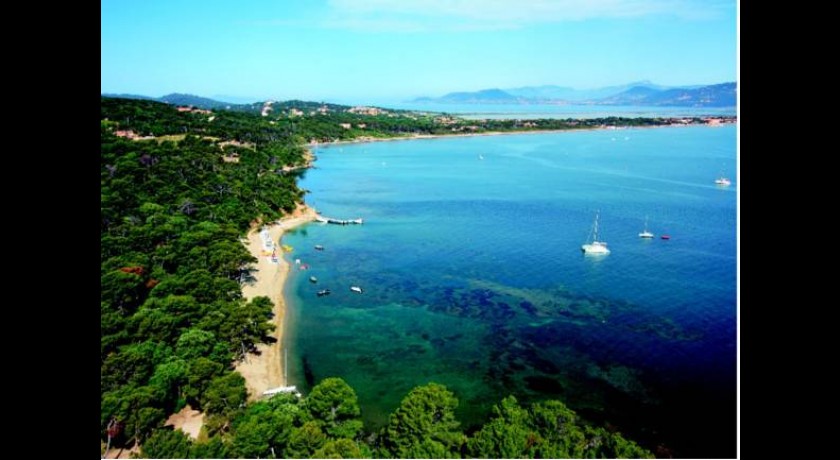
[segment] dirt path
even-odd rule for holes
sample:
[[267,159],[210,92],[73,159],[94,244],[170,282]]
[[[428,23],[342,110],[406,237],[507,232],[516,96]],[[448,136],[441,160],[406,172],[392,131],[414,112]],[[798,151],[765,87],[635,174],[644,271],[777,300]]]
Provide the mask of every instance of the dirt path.
[[198,438],[204,419],[204,413],[193,409],[188,404],[180,411],[170,416],[166,421],[164,426],[173,426],[174,429],[180,429],[195,440]]

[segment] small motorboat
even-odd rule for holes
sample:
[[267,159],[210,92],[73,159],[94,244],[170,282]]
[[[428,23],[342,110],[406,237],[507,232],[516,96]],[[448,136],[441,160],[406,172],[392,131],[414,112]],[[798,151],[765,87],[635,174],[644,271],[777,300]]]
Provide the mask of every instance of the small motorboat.
[[312,283],[317,283],[318,280],[317,279],[315,276],[310,276],[309,281]]
[[668,235],[661,235],[661,239],[666,240],[670,240],[670,236]]
[[332,292],[328,289],[318,290],[317,295],[318,297],[322,297],[330,294]]
[[357,286],[351,286],[350,289],[352,291],[360,294],[364,292],[363,291],[361,287]]
[[314,248],[315,250],[322,251],[324,250],[324,246],[320,245],[315,245]]

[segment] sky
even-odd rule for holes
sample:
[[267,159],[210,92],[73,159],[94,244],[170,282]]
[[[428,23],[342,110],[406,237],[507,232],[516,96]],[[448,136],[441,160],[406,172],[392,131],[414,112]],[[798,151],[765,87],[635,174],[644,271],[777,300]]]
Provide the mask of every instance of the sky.
[[300,99],[337,102],[400,101],[422,96],[440,96],[449,92],[550,85],[587,89],[645,80],[671,86],[737,81],[737,0],[201,0],[101,0],[101,92],[161,96],[175,91],[242,102],[270,99]]

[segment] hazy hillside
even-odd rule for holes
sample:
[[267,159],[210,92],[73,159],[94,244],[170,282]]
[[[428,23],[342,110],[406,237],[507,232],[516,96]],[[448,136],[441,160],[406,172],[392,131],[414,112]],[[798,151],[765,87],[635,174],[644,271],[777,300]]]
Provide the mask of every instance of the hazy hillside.
[[623,85],[583,90],[552,85],[506,89],[488,89],[472,92],[453,92],[437,98],[429,97],[416,98],[414,102],[438,103],[485,104],[563,104],[567,103],[601,105],[677,106],[696,107],[731,107],[737,105],[736,86],[735,82],[704,86],[667,87],[645,81]]
[[737,89],[735,83],[722,83],[724,84],[713,85],[690,89],[671,89],[660,91],[642,87],[636,87],[614,96],[596,101],[597,104],[610,105],[633,105],[666,106],[711,107],[734,107],[737,102]]

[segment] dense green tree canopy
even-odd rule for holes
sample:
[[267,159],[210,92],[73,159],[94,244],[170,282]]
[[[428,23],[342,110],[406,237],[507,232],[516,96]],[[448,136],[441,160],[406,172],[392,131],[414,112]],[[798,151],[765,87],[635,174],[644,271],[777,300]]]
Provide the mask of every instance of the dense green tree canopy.
[[309,421],[304,423],[301,427],[295,429],[291,434],[288,445],[284,452],[286,457],[291,458],[310,458],[319,449],[324,446],[327,440],[327,436],[321,429],[318,423],[314,421]]
[[280,394],[265,401],[261,401],[250,405],[245,412],[234,421],[233,428],[234,437],[230,447],[233,453],[241,457],[269,457],[273,450],[275,456],[281,456],[288,444],[293,431],[302,424],[304,413],[296,397],[286,394]]
[[141,454],[146,458],[159,458],[163,459],[178,458],[190,458],[190,454],[192,449],[192,443],[187,435],[179,430],[160,429],[154,432],[146,441],[142,447]]
[[229,373],[211,380],[202,398],[202,406],[207,413],[214,414],[230,414],[244,406],[247,395],[244,384],[244,379],[238,372],[229,372]]
[[459,429],[459,423],[455,417],[454,412],[458,404],[457,398],[443,386],[435,383],[431,383],[412,390],[402,401],[399,407],[390,417],[389,422],[382,432],[382,445],[385,453],[396,458],[443,458],[458,457],[465,437]]
[[627,441],[619,434],[612,434],[601,428],[594,428],[583,423],[575,413],[559,401],[550,401],[534,404],[528,409],[520,407],[516,399],[512,396],[502,400],[494,409],[494,417],[467,441],[468,456],[478,458],[652,458],[651,454],[631,441]]
[[340,439],[333,441],[329,441],[321,448],[314,452],[313,458],[335,459],[344,458],[371,458],[370,448],[356,441],[348,439]]
[[319,425],[332,437],[354,439],[362,430],[363,424],[360,418],[360,409],[355,391],[340,378],[327,378],[314,387],[306,400],[305,407],[312,419],[318,421]]

